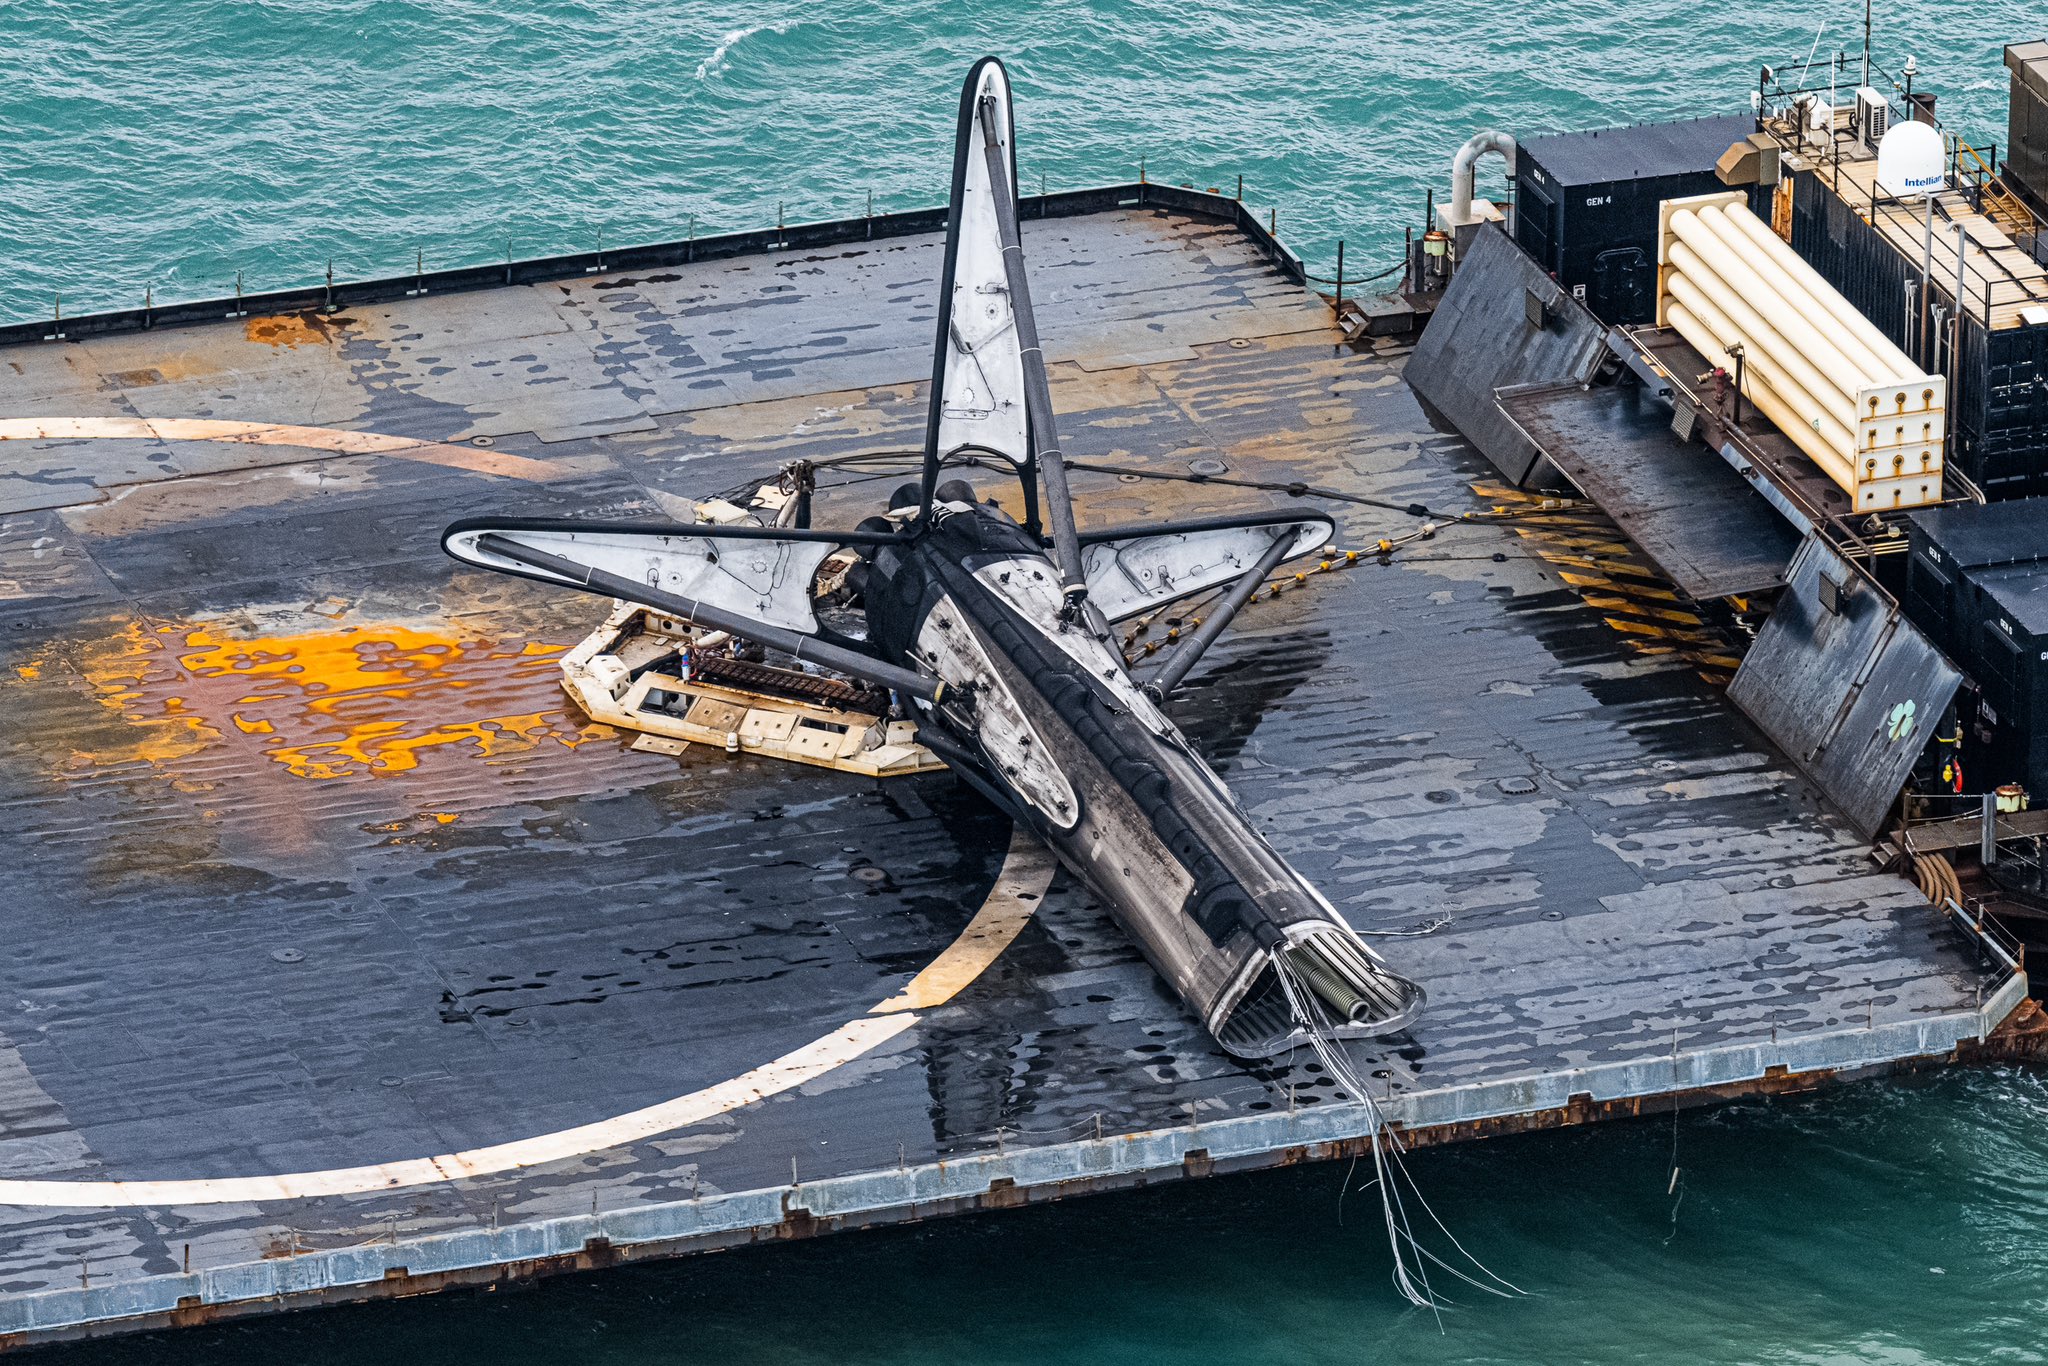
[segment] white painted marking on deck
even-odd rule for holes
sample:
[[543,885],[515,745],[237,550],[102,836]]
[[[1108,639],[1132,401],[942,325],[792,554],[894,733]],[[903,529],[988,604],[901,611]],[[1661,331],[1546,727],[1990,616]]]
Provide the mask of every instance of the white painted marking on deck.
[[945,1003],[982,974],[1023,929],[1043,897],[1056,867],[1048,849],[1018,827],[994,884],[974,918],[898,995],[805,1045],[738,1076],[664,1102],[585,1125],[489,1147],[374,1165],[252,1177],[126,1181],[0,1180],[0,1205],[70,1208],[159,1207],[258,1202],[371,1193],[504,1173],[635,1143],[716,1117],[815,1080],[897,1037],[920,1021],[917,1012]]
[[460,445],[378,433],[299,425],[207,419],[54,417],[46,418],[0,418],[0,440],[147,439],[285,447],[343,455],[377,455],[539,482],[562,478],[565,470],[547,461]]

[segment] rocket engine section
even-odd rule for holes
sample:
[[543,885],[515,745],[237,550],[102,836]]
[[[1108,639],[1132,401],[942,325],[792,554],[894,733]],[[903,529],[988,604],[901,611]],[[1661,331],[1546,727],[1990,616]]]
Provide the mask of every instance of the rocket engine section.
[[1941,502],[1948,381],[1924,371],[1754,215],[1737,191],[1664,201],[1660,211],[1658,325],[1672,327],[1711,362],[1741,376],[1742,394],[1849,496],[1857,513],[1917,507]]
[[[964,500],[936,504],[929,528],[914,543],[879,548],[867,591],[868,620],[874,644],[946,683],[920,733],[965,778],[1036,832],[1095,890],[1140,950],[1228,1052],[1241,1057],[1269,1057],[1307,1041],[1306,1009],[1335,1037],[1376,1037],[1404,1029],[1424,1007],[1423,988],[1394,972],[1255,828],[1235,798],[1129,673],[1101,630],[1060,625],[1064,601],[1055,569],[1035,540],[997,508]],[[1312,515],[1269,518],[1264,525],[1171,533],[1176,558],[1201,565],[1203,540],[1243,531],[1289,546],[1321,544],[1331,532],[1328,520]],[[1302,988],[1291,1001],[1283,972]]]

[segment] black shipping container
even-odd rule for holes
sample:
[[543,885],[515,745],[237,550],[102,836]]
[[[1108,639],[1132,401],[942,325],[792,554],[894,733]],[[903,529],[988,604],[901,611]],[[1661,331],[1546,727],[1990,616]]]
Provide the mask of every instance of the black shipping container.
[[[1977,318],[1965,316],[1956,365],[1943,367],[1950,373],[1948,463],[1978,485],[1990,499],[2004,499],[2048,494],[2048,325],[2021,325],[1990,330]],[[1923,345],[1916,316],[1911,327],[1905,305],[1905,283],[1919,276],[1919,262],[1907,258],[1810,170],[1794,175],[1791,246],[1832,285],[1919,365],[1932,369],[1933,345]],[[1952,294],[1937,276],[1935,296],[1946,307],[1953,307]]]
[[2048,563],[2039,562],[1976,571],[1971,577],[1971,588],[1977,595],[1977,638],[1973,652],[1979,667],[1973,676],[1982,690],[1981,710],[1987,721],[2012,738],[2018,751],[2013,763],[2023,765],[2029,790],[2043,790],[2037,778],[2048,779]]
[[2033,42],[2008,46],[2003,57],[2011,75],[2008,137],[2005,154],[2005,173],[2038,209],[2048,209],[2048,42]]
[[1904,600],[1907,615],[1963,670],[1973,686],[1958,698],[1966,730],[1963,758],[1968,790],[1983,791],[2007,782],[2020,782],[2036,795],[2048,795],[2048,497],[1921,510],[1911,514],[1908,584]]
[[1726,190],[1715,174],[1715,164],[1731,145],[1756,131],[1754,118],[1747,114],[1535,137],[1517,144],[1515,239],[1547,271],[1607,323],[1641,323],[1655,319],[1658,209],[1663,200]]

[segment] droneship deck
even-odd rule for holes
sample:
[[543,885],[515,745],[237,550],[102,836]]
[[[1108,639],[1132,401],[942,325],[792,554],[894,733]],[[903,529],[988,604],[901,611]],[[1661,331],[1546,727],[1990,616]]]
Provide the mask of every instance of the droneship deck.
[[[1090,899],[946,773],[885,780],[714,754],[649,755],[566,710],[555,661],[604,615],[605,603],[460,570],[436,550],[437,529],[460,513],[656,515],[807,457],[918,442],[941,240],[932,232],[634,268],[583,269],[496,288],[415,296],[0,349],[0,1343],[14,1344],[461,1285],[1358,1151],[1368,1123],[1314,1063],[1242,1066],[1214,1048]],[[1727,666],[1719,647],[1594,518],[1461,527],[1251,606],[1175,710],[1282,850],[1431,997],[1413,1034],[1357,1053],[1392,1116],[1424,1141],[1567,1123],[1954,1055],[2007,1017],[2022,994],[1860,846],[1702,677]],[[1191,459],[1438,509],[1475,508],[1482,462],[1424,421],[1393,350],[1356,353],[1231,202],[1158,193],[1025,227],[1067,448],[1077,457],[1183,473]],[[1088,523],[1257,505],[1276,496],[1093,474],[1076,479]],[[848,525],[877,506],[896,475],[822,491],[819,522]],[[1347,546],[1413,529],[1404,515],[1337,506]]]

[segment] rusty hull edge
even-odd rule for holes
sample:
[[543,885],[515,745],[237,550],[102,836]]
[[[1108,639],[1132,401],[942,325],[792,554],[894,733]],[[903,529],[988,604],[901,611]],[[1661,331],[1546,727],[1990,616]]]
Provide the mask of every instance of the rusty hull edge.
[[[496,1290],[550,1276],[975,1212],[1015,1208],[1182,1179],[1349,1159],[1372,1150],[1359,1106],[1322,1106],[1033,1149],[981,1154],[948,1162],[582,1217],[301,1254],[201,1272],[0,1299],[0,1320],[19,1325],[0,1332],[0,1351],[304,1309],[419,1296],[454,1289]],[[2025,995],[2025,978],[2015,974],[1977,1012],[1787,1040],[1781,1051],[1810,1058],[1832,1052],[1839,1063],[1766,1063],[1750,1076],[1598,1097],[1599,1081],[1649,1066],[1672,1075],[1713,1073],[1715,1056],[1762,1055],[1748,1045],[1464,1089],[1544,1090],[1543,1081],[1586,1080],[1594,1089],[1569,1091],[1559,1103],[1423,1122],[1391,1121],[1409,1148],[1558,1129],[1760,1096],[1808,1092],[1830,1082],[1899,1074],[1937,1065],[2039,1062],[2048,1059],[2048,1014]],[[1887,1034],[1929,1042],[1946,1034],[1944,1047],[1873,1058],[1873,1046]],[[1396,1097],[1384,1106],[1391,1115],[1443,1109],[1427,1103],[1438,1092]],[[464,1245],[487,1254],[440,1270],[413,1272],[411,1264],[462,1255]],[[662,1223],[695,1225],[664,1232]]]

